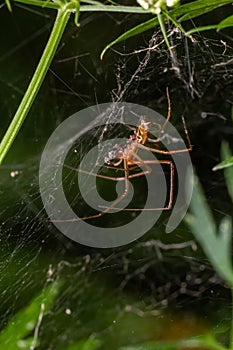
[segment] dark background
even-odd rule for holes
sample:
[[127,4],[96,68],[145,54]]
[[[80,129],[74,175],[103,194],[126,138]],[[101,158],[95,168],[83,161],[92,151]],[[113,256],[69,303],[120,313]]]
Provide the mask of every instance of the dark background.
[[[105,348],[117,349],[119,345],[133,344],[141,341],[167,338],[167,330],[172,325],[181,336],[181,328],[187,334],[204,331],[211,323],[220,324],[228,317],[228,290],[212,270],[200,249],[194,251],[191,246],[171,246],[170,250],[164,251],[156,240],[172,244],[193,240],[192,234],[183,222],[170,236],[164,233],[166,215],[140,240],[124,247],[104,250],[85,247],[64,238],[48,220],[40,198],[38,182],[38,171],[41,153],[51,133],[65,119],[79,110],[95,104],[116,100],[133,75],[138,70],[122,97],[122,101],[137,103],[153,108],[163,115],[167,113],[166,87],[169,88],[172,105],[172,123],[182,131],[181,115],[185,117],[194,149],[191,156],[195,170],[201,181],[209,204],[218,222],[225,214],[232,215],[232,204],[226,189],[223,173],[211,171],[220,160],[220,147],[223,140],[227,140],[232,148],[233,127],[231,118],[233,74],[232,63],[227,63],[232,57],[232,41],[230,28],[219,33],[209,32],[193,35],[193,42],[168,27],[176,58],[172,60],[164,43],[160,44],[157,49],[151,49],[148,62],[144,64],[151,37],[158,43],[163,39],[157,28],[113,47],[101,62],[100,54],[105,45],[129,28],[149,18],[130,14],[111,14],[87,13],[81,15],[79,29],[71,20],[37,98],[15,142],[0,170],[0,236],[1,240],[0,257],[1,276],[0,281],[0,323],[3,328],[12,315],[49,283],[50,279],[62,281],[63,289],[50,314],[44,317],[41,329],[42,340],[41,349],[60,349],[74,341],[94,334],[105,338]],[[0,136],[3,136],[27,87],[48,38],[55,16],[53,11],[16,5],[10,14],[4,6],[0,11],[1,40],[0,55]],[[216,23],[228,15],[230,7],[225,7],[193,22],[185,23],[185,27]],[[71,317],[65,314],[67,308],[72,310]],[[12,171],[19,171],[13,178]]]

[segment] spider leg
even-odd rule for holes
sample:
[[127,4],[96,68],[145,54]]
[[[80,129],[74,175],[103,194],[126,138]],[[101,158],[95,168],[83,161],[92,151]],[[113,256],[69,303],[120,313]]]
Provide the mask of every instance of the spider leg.
[[[119,171],[125,171],[125,169],[124,168],[120,168],[115,166],[110,166],[104,165],[101,167],[105,168]],[[138,167],[136,164],[135,166],[131,166],[130,165],[129,170],[133,170]]]
[[[86,174],[90,176],[93,176],[109,180],[115,181],[119,181],[119,179],[122,180],[124,179],[124,177],[122,178],[117,178],[109,176],[107,176],[91,172],[83,170],[82,169],[73,167],[65,164],[64,167],[65,167],[76,172],[78,172]],[[117,168],[113,167],[113,169],[118,170],[127,171],[123,168]]]
[[78,220],[86,220],[98,218],[102,216],[107,213],[119,203],[128,195],[129,187],[129,172],[128,163],[127,159],[124,159],[124,163],[125,177],[124,176],[125,184],[125,189],[122,195],[118,198],[109,206],[106,209],[99,213],[95,215],[90,216],[81,218]]
[[168,103],[168,110],[166,119],[162,126],[160,123],[153,122],[153,125],[157,125],[158,129],[159,129],[158,138],[155,140],[148,138],[149,141],[154,143],[159,142],[160,142],[161,138],[161,135],[167,124],[170,121],[171,117],[171,103],[170,99],[169,92],[168,88],[166,88],[167,99]]
[[168,155],[179,153],[189,152],[192,151],[192,147],[193,148],[190,142],[189,136],[186,128],[186,135],[188,142],[188,146],[189,147],[176,150],[163,150],[157,149],[147,146],[141,145],[143,144],[138,144],[138,148],[140,148],[144,150],[151,151],[155,153],[161,154]]
[[[125,183],[125,189],[122,195],[118,198],[110,205],[101,212],[100,212],[97,214],[80,218],[76,219],[60,220],[54,220],[51,222],[70,222],[83,221],[91,219],[93,219],[101,217],[107,213],[119,203],[128,195],[129,187],[129,170],[128,163],[127,159],[124,159],[124,163],[125,175],[124,179]],[[78,169],[73,168],[76,170]],[[71,168],[73,167],[68,167]]]
[[168,104],[168,108],[167,117],[162,127],[161,128],[161,134],[162,132],[166,126],[169,121],[170,121],[171,115],[171,103],[169,94],[169,90],[167,86],[166,91],[167,98]]
[[[184,117],[182,115],[182,120],[185,133],[188,145],[189,146],[184,149],[170,151],[153,149],[153,148],[141,145],[139,146],[142,148],[146,147],[149,150],[156,153],[165,154],[170,154],[179,153],[188,152],[192,151],[193,147],[192,147],[188,131],[185,121]],[[170,121],[171,117],[171,103],[169,93],[169,91],[167,87],[166,91],[168,103],[168,110],[167,117],[164,123],[160,128],[160,130],[158,138],[155,140],[148,138],[148,141],[153,143],[157,143],[161,141],[161,135],[167,124]]]
[[[90,176],[94,176],[100,178],[113,181],[121,181],[125,180],[125,177],[115,177],[107,176],[91,172],[83,170],[83,169],[73,167],[65,164],[64,167],[65,167],[76,172],[78,172],[86,174]],[[103,167],[109,168],[114,170],[126,172],[127,170],[124,168],[122,168],[105,166]],[[139,162],[138,161],[136,165],[129,168],[127,169],[130,171],[134,170],[134,169],[138,168],[138,165],[142,165],[145,163],[143,162],[141,163]],[[133,174],[128,176],[129,179],[133,178],[138,174]],[[149,172],[142,172],[140,176],[147,174]]]
[[153,139],[152,139],[148,137],[147,141],[149,141],[151,143],[157,143],[161,142],[161,138]]
[[167,207],[163,208],[165,210],[170,210],[172,207],[174,192],[174,163],[170,160],[158,160],[156,161],[145,161],[145,163],[154,164],[158,163],[161,164],[165,164],[169,165],[170,169],[170,186],[169,201]]
[[[146,160],[142,162],[145,164],[165,164],[169,165],[170,169],[170,184],[169,199],[168,204],[166,207],[160,208],[122,208],[116,207],[110,209],[113,209],[119,210],[120,209],[124,211],[146,211],[165,210],[171,210],[173,201],[174,193],[174,165],[172,161],[170,160]],[[147,173],[146,171],[139,172],[141,173],[130,175],[129,178],[133,178],[138,177],[144,175],[148,174]],[[139,164],[138,161],[136,164],[140,165]]]
[[186,137],[188,144],[188,151],[192,151],[193,146],[192,146],[189,135],[187,127],[185,121],[184,117],[182,115],[182,120],[186,136]]
[[128,124],[124,124],[124,126],[125,126],[129,129],[135,131],[136,129],[136,128]]
[[[113,202],[110,206],[106,207],[103,211],[97,214],[76,219],[60,220],[50,220],[53,222],[70,222],[83,221],[91,219],[95,219],[101,217],[106,214],[112,209],[127,211],[145,211],[166,210],[170,210],[172,206],[173,201],[174,183],[174,163],[170,160],[142,160],[135,152],[134,156],[139,160],[134,163],[137,167],[142,165],[146,165],[145,166],[147,170],[136,174],[129,175],[129,169],[128,160],[124,158],[124,169],[122,169],[125,173],[125,177],[121,178],[103,177],[105,178],[116,181],[124,179],[125,183],[125,189],[123,194]],[[152,169],[149,166],[149,164],[166,164],[170,166],[170,187],[169,202],[167,206],[162,208],[145,208],[147,209],[139,208],[118,208],[117,205],[128,195],[129,187],[129,179],[139,177],[151,173]],[[80,169],[77,169],[70,166],[66,165],[66,167],[72,170],[76,171],[80,171]],[[89,172],[82,171],[85,173],[89,174]]]

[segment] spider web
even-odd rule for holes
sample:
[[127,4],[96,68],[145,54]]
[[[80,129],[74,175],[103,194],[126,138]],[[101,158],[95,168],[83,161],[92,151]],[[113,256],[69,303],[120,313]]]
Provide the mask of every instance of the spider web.
[[[219,160],[219,147],[222,140],[232,138],[232,127],[229,119],[232,102],[232,81],[233,75],[231,38],[220,34],[214,37],[197,34],[190,40],[184,37],[177,29],[171,28],[168,33],[173,49],[169,55],[159,30],[126,43],[113,49],[104,63],[97,63],[97,57],[80,36],[82,51],[77,50],[73,43],[77,41],[76,28],[69,27],[41,94],[21,135],[16,141],[11,157],[1,169],[1,202],[0,206],[1,222],[0,228],[1,236],[1,327],[3,328],[10,319],[27,301],[53,281],[63,281],[62,290],[51,311],[43,316],[39,331],[40,349],[62,349],[76,340],[91,337],[105,338],[105,349],[162,338],[165,331],[154,334],[154,322],[165,330],[173,319],[176,324],[185,325],[185,312],[178,314],[176,310],[188,308],[188,313],[198,305],[206,305],[205,315],[210,315],[210,309],[216,302],[225,304],[228,291],[224,289],[222,282],[214,273],[196,245],[192,236],[184,224],[170,236],[164,236],[164,218],[141,240],[129,246],[105,251],[80,246],[64,238],[47,219],[40,198],[38,183],[38,169],[41,152],[51,132],[65,118],[78,110],[94,103],[128,101],[142,104],[157,110],[163,115],[167,112],[166,87],[169,87],[172,103],[173,120],[178,129],[182,131],[181,116],[186,118],[195,149],[192,156],[194,164],[204,186],[207,197],[216,215],[231,214],[232,208],[225,187],[222,174],[213,174],[211,169]],[[3,95],[2,115],[13,115],[12,98],[16,95],[15,107],[21,97],[28,71],[19,74],[17,64],[13,70],[15,76],[9,79],[2,73],[1,84],[8,97]],[[112,121],[110,117],[104,129],[95,129],[93,120],[93,130],[84,137],[83,144],[98,143],[101,139],[120,133],[118,129],[111,128]],[[22,42],[26,32],[26,44],[31,59],[31,50],[37,43],[29,40],[29,35],[22,21],[17,22],[22,10],[16,10],[13,21],[22,34],[18,34]],[[83,18],[82,27],[88,39],[88,31],[95,21],[95,16]],[[120,27],[125,20],[119,20],[107,15],[107,23]],[[16,62],[21,62],[25,54],[25,45],[17,51]],[[193,331],[200,320],[198,312],[188,317],[193,320]],[[47,103],[51,98],[53,106],[47,111]],[[7,66],[8,62],[5,57],[2,61],[2,68]],[[78,152],[85,155],[86,149],[83,145]],[[1,118],[1,123],[5,129],[8,122]],[[9,52],[3,44],[2,50]],[[221,321],[221,315],[214,318]],[[48,98],[47,90],[52,93]],[[46,19],[43,14],[41,21]]]

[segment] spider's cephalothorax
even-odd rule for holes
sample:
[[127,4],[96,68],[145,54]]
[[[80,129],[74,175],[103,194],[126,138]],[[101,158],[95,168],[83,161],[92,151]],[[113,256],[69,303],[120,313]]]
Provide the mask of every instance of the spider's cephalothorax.
[[147,122],[145,119],[141,118],[140,121],[139,125],[135,129],[133,133],[129,138],[125,145],[122,147],[117,147],[119,148],[115,151],[111,151],[109,152],[107,157],[105,157],[105,163],[110,164],[117,166],[122,163],[123,159],[127,159],[129,163],[130,166],[135,164],[134,163],[135,159],[135,155],[138,151],[138,146],[139,144],[143,145],[147,142],[149,133],[149,128],[150,122]]

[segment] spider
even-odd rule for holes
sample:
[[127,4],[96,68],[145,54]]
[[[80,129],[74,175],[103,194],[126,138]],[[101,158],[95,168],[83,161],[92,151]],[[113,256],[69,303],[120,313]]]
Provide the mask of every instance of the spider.
[[[174,164],[172,160],[163,159],[159,160],[143,160],[138,154],[139,149],[141,149],[164,155],[170,155],[176,153],[190,152],[192,148],[187,128],[186,127],[184,119],[182,117],[185,132],[188,144],[187,148],[172,150],[167,150],[159,149],[159,144],[163,137],[164,130],[171,117],[171,104],[168,89],[167,90],[168,110],[167,117],[163,125],[158,125],[159,129],[159,135],[156,139],[152,139],[149,137],[150,131],[150,123],[141,117],[138,126],[135,128],[128,126],[133,132],[124,146],[120,147],[116,150],[109,151],[107,157],[105,157],[105,163],[104,167],[122,171],[125,175],[118,177],[111,177],[100,174],[90,173],[84,170],[75,168],[69,165],[65,165],[66,168],[89,175],[113,181],[124,181],[125,185],[123,194],[121,195],[107,207],[102,211],[97,214],[76,219],[62,220],[63,221],[74,221],[94,219],[101,217],[106,214],[112,209],[121,209],[116,207],[129,193],[129,180],[138,177],[148,174],[152,172],[150,165],[155,164],[167,165],[170,170],[170,187],[168,205],[162,208],[152,208],[148,209],[126,208],[122,210],[131,211],[154,210],[169,210],[172,208],[174,187]],[[136,173],[131,172],[136,169],[140,169],[141,171]],[[146,145],[149,143],[156,145],[154,147]],[[145,170],[141,170],[141,166],[145,166]],[[124,167],[119,168],[120,165]]]

